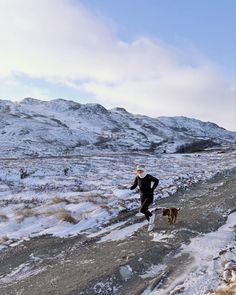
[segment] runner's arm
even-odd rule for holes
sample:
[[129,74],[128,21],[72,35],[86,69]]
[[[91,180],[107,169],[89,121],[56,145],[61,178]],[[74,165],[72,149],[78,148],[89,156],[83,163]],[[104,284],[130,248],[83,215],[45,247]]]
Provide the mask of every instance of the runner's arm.
[[136,176],[133,184],[130,188],[130,190],[132,190],[136,188],[138,184],[137,178]]
[[155,183],[153,185],[152,188],[153,192],[154,191],[158,185],[159,183],[159,179],[158,179],[155,177],[151,175],[150,174],[151,178],[151,181]]

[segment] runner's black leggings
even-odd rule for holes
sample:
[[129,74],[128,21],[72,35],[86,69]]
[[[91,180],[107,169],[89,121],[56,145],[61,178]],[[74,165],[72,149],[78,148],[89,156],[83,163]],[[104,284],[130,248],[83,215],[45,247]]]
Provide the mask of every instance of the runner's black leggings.
[[141,205],[140,212],[144,214],[145,214],[146,219],[149,221],[151,216],[152,216],[152,214],[148,209],[148,208],[153,202],[153,196],[149,197],[147,197],[141,196]]

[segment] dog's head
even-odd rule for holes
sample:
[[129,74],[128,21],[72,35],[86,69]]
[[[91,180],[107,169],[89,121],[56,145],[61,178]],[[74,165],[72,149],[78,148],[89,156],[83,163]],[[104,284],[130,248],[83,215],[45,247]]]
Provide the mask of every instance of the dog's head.
[[162,215],[165,216],[169,216],[170,214],[170,209],[168,208],[163,208],[162,211]]

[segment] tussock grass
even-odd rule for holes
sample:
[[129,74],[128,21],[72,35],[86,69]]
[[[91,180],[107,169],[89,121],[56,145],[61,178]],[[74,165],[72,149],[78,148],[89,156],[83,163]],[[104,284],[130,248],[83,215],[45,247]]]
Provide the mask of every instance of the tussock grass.
[[231,284],[227,286],[218,288],[218,289],[215,293],[215,295],[235,295],[236,293],[236,283],[232,283],[234,284]]
[[34,211],[32,209],[28,208],[23,208],[25,209],[18,210],[16,213],[17,216],[21,217],[21,216],[25,217],[25,218],[34,216]]
[[112,215],[112,210],[109,206],[105,204],[101,204],[100,206],[99,204],[99,207],[105,210],[111,215]]
[[118,184],[117,187],[119,189],[129,189],[130,186],[122,184]]
[[65,203],[69,204],[70,203],[67,199],[58,197],[54,197],[51,201],[50,203],[53,204]]
[[7,215],[3,214],[0,214],[0,222],[6,222],[8,219]]
[[100,207],[101,208],[107,210],[111,209],[110,208],[109,206],[105,204],[101,204]]
[[18,223],[22,222],[25,219],[31,217],[38,217],[40,214],[36,212],[32,209],[28,208],[23,208],[25,209],[18,210],[16,213],[16,218]]
[[105,210],[111,215],[112,213],[112,211],[109,205],[108,201],[111,196],[113,197],[115,195],[108,195],[104,196],[100,194],[94,195],[96,194],[86,195],[86,202],[89,202]]
[[61,211],[56,214],[59,219],[63,221],[68,222],[72,224],[76,224],[77,222],[77,220],[73,217],[69,211],[65,210],[64,210],[62,211]]
[[48,211],[44,213],[46,216],[55,216],[57,212],[53,211]]
[[87,195],[85,198],[87,202],[90,202],[96,205],[103,204],[104,204],[104,200],[105,202],[108,198],[107,196],[99,195],[101,194],[97,195],[91,194],[92,195]]
[[86,200],[87,202],[91,202],[93,204],[97,204],[98,202],[98,198],[96,196],[92,195],[88,196],[86,196]]
[[54,216],[60,220],[63,221],[68,222],[72,224],[77,224],[77,220],[70,214],[72,213],[68,211],[63,209],[64,210],[58,211],[49,211],[46,213],[48,217],[49,216]]
[[0,236],[0,244],[2,244],[8,241],[10,239],[6,236],[2,236],[1,238]]

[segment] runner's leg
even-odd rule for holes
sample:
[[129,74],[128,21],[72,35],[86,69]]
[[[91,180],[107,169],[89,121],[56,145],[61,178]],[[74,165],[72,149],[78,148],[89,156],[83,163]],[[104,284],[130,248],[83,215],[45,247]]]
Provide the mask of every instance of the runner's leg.
[[141,201],[141,205],[140,212],[144,214],[145,214],[147,220],[149,221],[151,216],[152,216],[152,214],[148,209],[148,208],[150,205],[151,203],[152,205],[153,199],[151,198],[142,198]]

